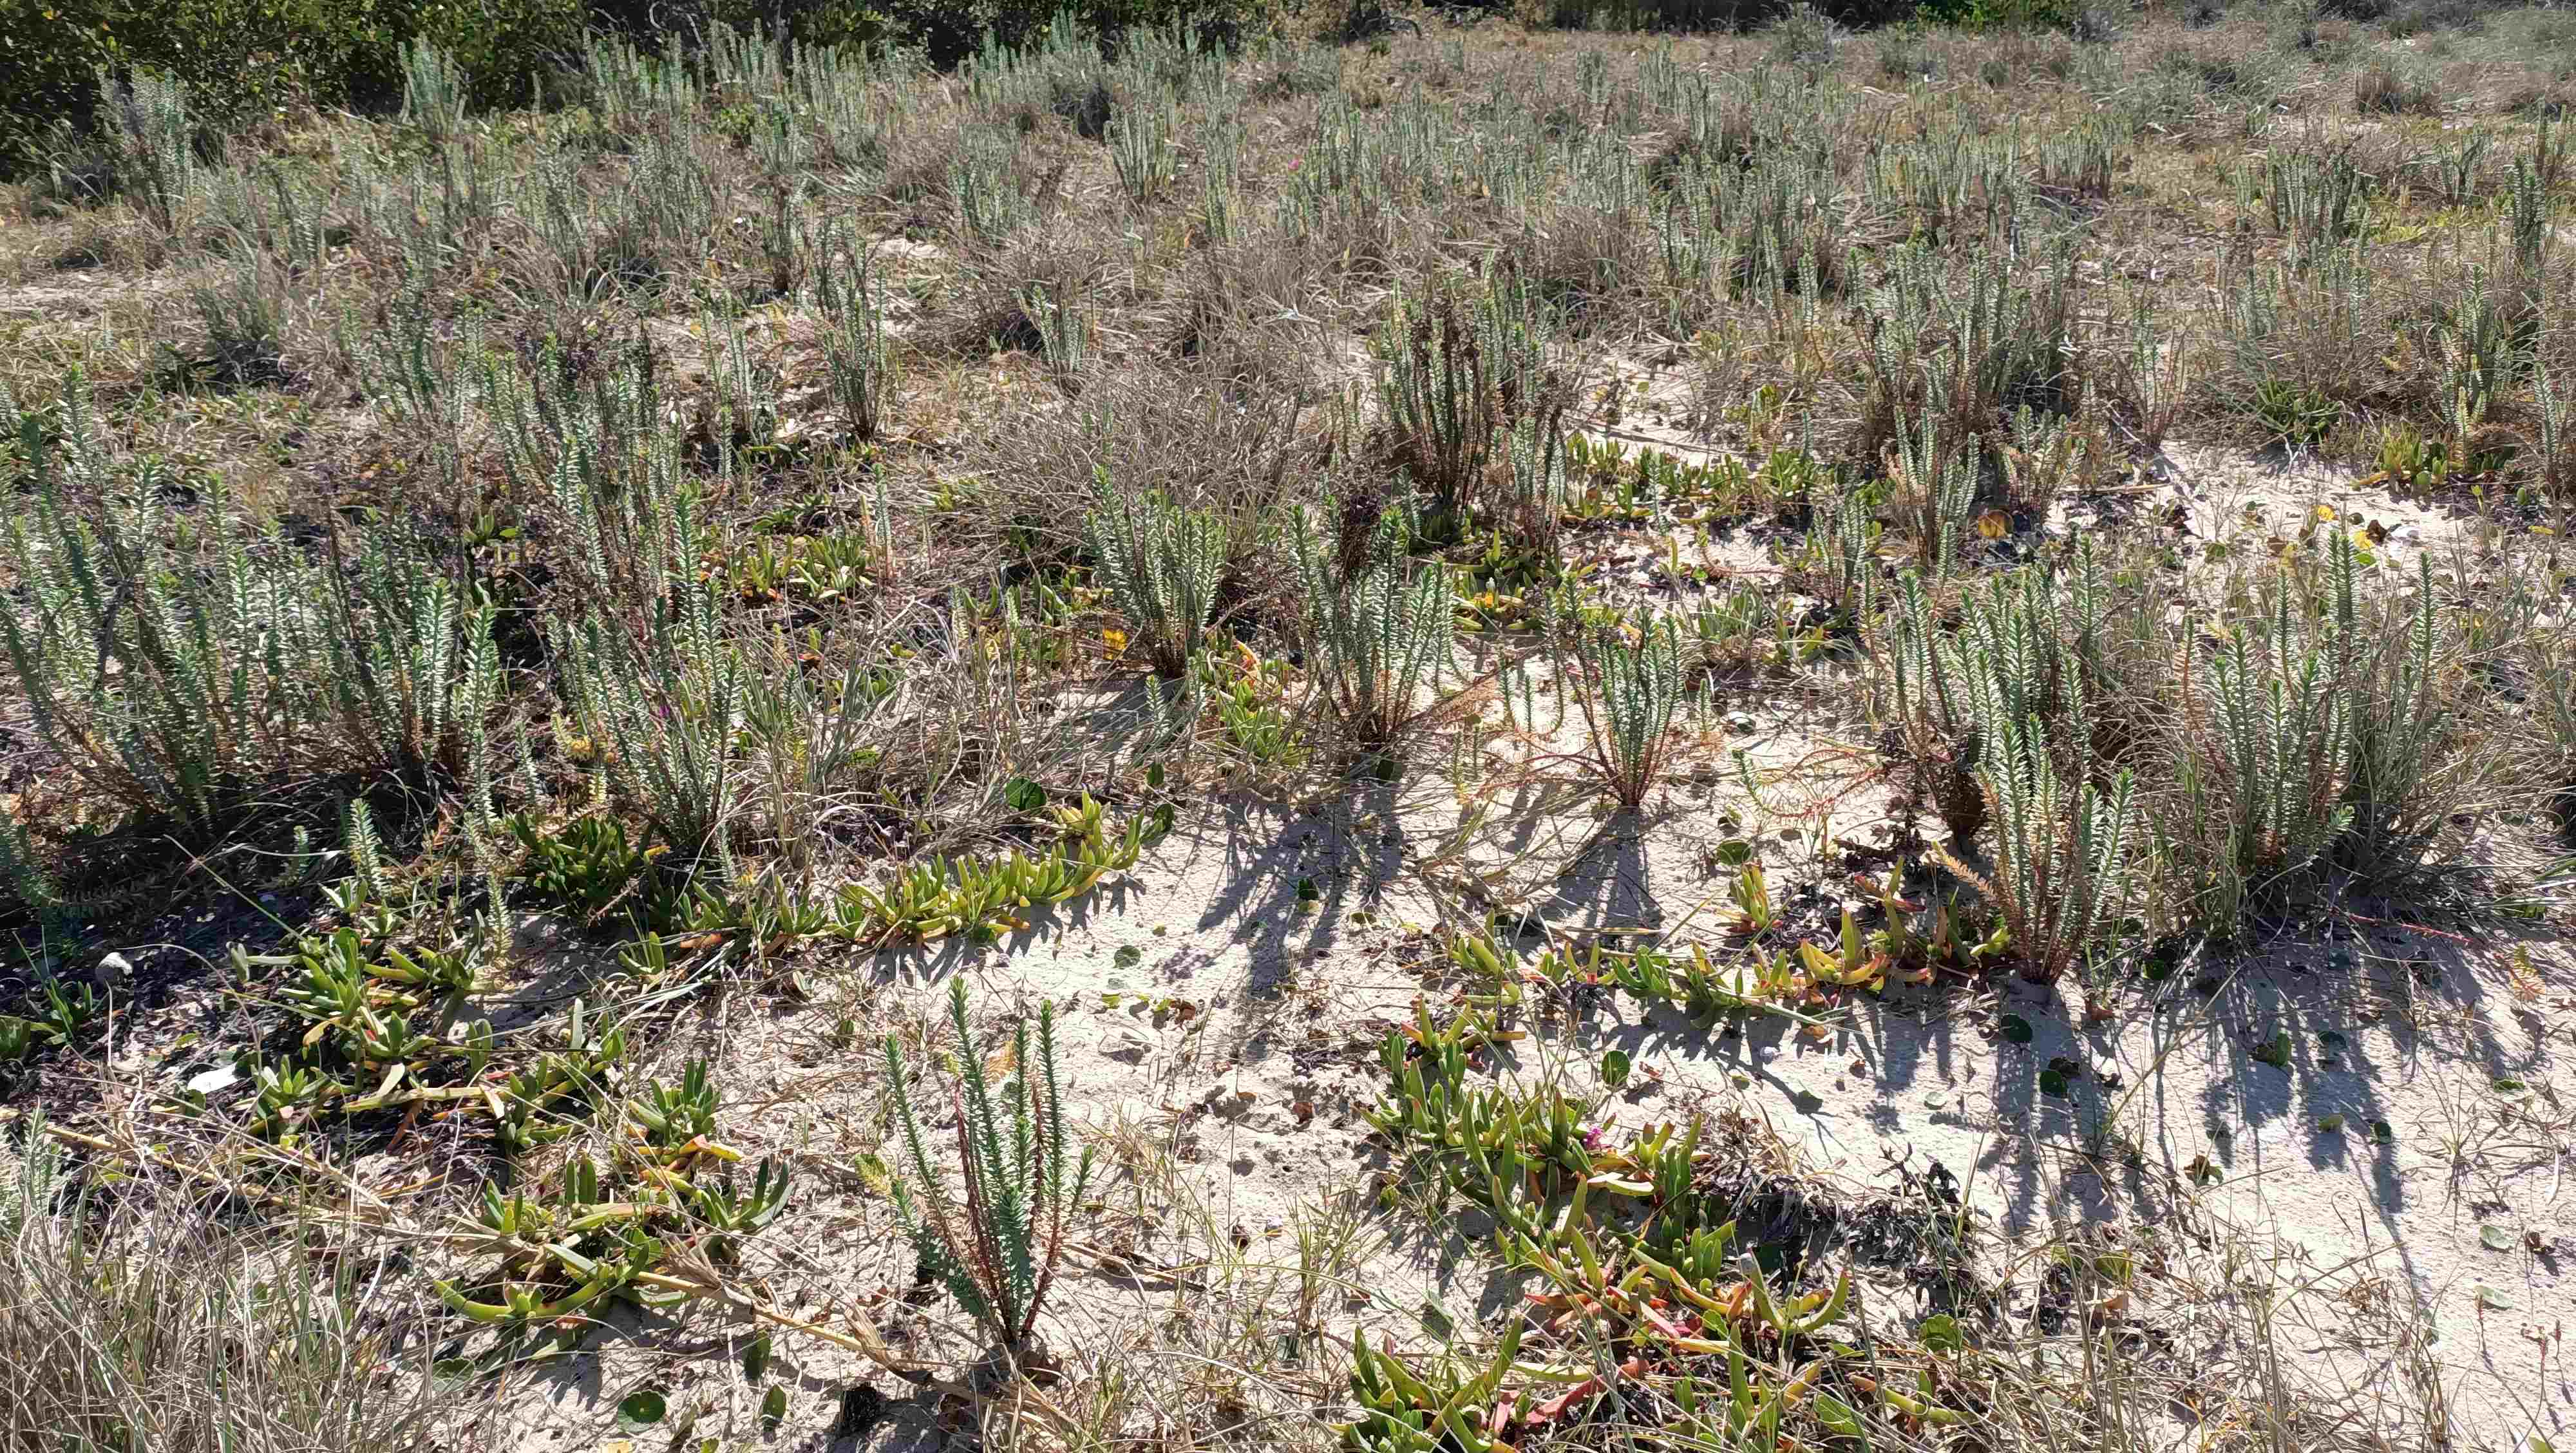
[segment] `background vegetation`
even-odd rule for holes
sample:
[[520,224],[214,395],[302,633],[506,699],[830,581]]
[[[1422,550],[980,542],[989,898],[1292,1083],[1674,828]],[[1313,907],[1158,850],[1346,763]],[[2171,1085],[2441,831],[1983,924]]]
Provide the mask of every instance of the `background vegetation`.
[[[2575,497],[2575,32],[2560,13],[2186,5],[2151,10],[1388,12],[455,8],[54,8],[0,12],[17,132],[0,325],[2,1070],[9,1099],[0,1361],[68,1370],[0,1395],[9,1445],[402,1447],[500,1408],[521,1373],[662,1317],[711,1321],[762,1438],[814,1389],[770,1374],[771,1344],[830,1349],[984,1442],[1080,1447],[1341,1445],[1397,1453],[1621,1442],[1650,1427],[1705,1448],[2119,1447],[2447,1447],[2455,1427],[2415,1304],[2355,1297],[2391,1352],[2366,1419],[2297,1384],[2236,1251],[2195,1303],[2224,1357],[2123,1310],[2181,1221],[2063,1231],[2010,1256],[1935,1177],[1838,1205],[1741,1109],[1634,1113],[1644,1067],[1597,1031],[1633,1011],[1702,1050],[1765,1034],[1857,1066],[1856,1027],[1890,1003],[2024,1047],[2199,1005],[2268,948],[2332,956],[2384,929],[2458,945],[2529,936],[2495,971],[2535,1017],[2562,917],[2576,725],[2566,514]],[[1288,1116],[1371,1169],[1259,1230],[1210,1211],[1178,1148],[1087,1117],[1064,1069],[1129,1020],[1183,1037],[1209,1008],[1158,982],[967,991],[966,965],[1027,967],[1186,840],[1257,836],[1210,893],[1263,923],[1360,918],[1399,879],[1438,919],[1377,946],[1411,1012],[1301,1043],[1344,1098]],[[1427,1226],[1498,1310],[1392,1347],[1363,1319],[1378,1245]],[[2171,1208],[2236,1161],[2162,1163],[2098,1076],[2061,1137]],[[1181,1289],[1226,1317],[1142,1313],[1135,1337],[1068,1333],[1070,1266]],[[911,1256],[864,1298],[818,1228],[858,1224]],[[1249,1015],[1333,1007],[1274,943]],[[780,1060],[821,1066],[822,1142],[786,1135]],[[2492,1116],[2554,1166],[2571,1132],[2519,1098]],[[2026,1104],[2077,1100],[2073,1055],[2029,1056]],[[2341,1054],[2246,1031],[2237,1072]],[[1679,877],[1720,921],[1661,923],[1651,886]],[[1277,867],[1311,835],[1378,867]],[[644,1386],[616,1409],[636,1428],[683,1421]],[[2496,1256],[2555,1255],[2496,1226]]]

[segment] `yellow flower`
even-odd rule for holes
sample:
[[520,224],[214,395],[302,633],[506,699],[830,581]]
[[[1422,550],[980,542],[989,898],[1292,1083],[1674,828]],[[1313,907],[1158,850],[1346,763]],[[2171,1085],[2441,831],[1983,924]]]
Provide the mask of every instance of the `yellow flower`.
[[1128,643],[1127,633],[1115,628],[1105,628],[1101,633],[1108,654],[1113,657],[1123,653]]
[[1976,527],[1979,535],[1986,539],[1997,540],[2004,538],[2009,531],[2010,523],[2009,517],[2000,510],[1988,510],[1980,515],[1976,521]]

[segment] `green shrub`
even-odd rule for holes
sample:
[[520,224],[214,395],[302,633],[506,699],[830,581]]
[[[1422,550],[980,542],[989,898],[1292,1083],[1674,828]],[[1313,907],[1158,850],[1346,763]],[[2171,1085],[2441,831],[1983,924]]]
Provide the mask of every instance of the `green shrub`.
[[57,117],[84,131],[97,119],[100,70],[158,72],[186,86],[209,140],[293,101],[371,109],[391,109],[404,95],[407,44],[424,39],[448,54],[473,101],[491,106],[529,100],[578,48],[586,16],[576,0],[259,0],[175,0],[165,5],[123,0],[0,0],[0,176],[13,175],[35,162]]
[[1925,22],[1981,31],[2000,30],[2072,29],[2082,9],[2070,0],[1924,0],[1914,8],[1913,17]]
[[645,45],[698,43],[722,29],[782,35],[800,46],[866,45],[883,41],[894,34],[894,19],[890,8],[841,0],[588,0],[585,13],[591,26]]
[[1180,30],[1199,43],[1235,47],[1264,27],[1272,8],[1253,0],[964,0],[894,0],[883,9],[893,34],[921,47],[933,65],[951,65],[980,49],[986,39],[1013,47],[1030,45],[1068,16],[1076,29],[1103,37],[1113,50],[1126,35]]
[[917,45],[938,65],[955,65],[991,41],[1008,47],[1032,44],[1065,16],[1074,29],[1099,36],[1114,50],[1128,33],[1175,36],[1188,46],[1237,45],[1265,23],[1266,8],[1247,0],[1089,0],[1062,8],[1053,0],[976,0],[960,5],[907,0],[881,5],[842,0],[205,0],[0,0],[0,180],[40,168],[46,153],[91,130],[100,108],[99,73],[151,72],[179,81],[192,95],[207,142],[293,102],[391,113],[417,85],[424,41],[444,56],[461,100],[476,108],[523,104],[564,91],[557,78],[576,73],[588,32],[609,31],[646,47],[700,48],[727,32],[783,37],[801,46]]

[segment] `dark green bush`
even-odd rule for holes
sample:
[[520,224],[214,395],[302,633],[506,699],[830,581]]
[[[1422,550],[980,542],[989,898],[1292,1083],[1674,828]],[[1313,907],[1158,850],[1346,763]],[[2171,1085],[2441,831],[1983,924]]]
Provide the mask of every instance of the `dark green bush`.
[[422,35],[454,53],[478,102],[501,105],[526,99],[579,46],[584,18],[580,0],[123,0],[0,0],[0,175],[14,174],[31,162],[57,119],[85,131],[95,117],[98,69],[158,71],[190,84],[197,112],[211,131],[232,129],[291,102],[372,110],[389,105],[401,95],[401,47]]
[[[1815,10],[1845,29],[1864,30],[1912,22],[1978,30],[2075,29],[2082,23],[2105,28],[2115,19],[2113,10],[2096,5],[2088,22],[2084,0],[1813,0]],[[1748,31],[1779,19],[1791,10],[1790,0],[1545,0],[1549,24],[1568,27],[1670,31]],[[1508,11],[1514,7],[1505,0],[1473,0],[1460,8]]]
[[875,5],[847,0],[72,0],[0,0],[0,178],[14,177],[94,124],[99,69],[159,71],[189,84],[210,137],[295,102],[368,111],[400,100],[403,46],[424,36],[455,57],[477,105],[504,107],[556,92],[551,80],[573,62],[589,29],[611,30],[644,44],[690,47],[721,27],[786,36],[806,46],[894,43],[921,47],[934,63],[950,64],[977,50],[987,34],[1013,46],[1027,46],[1061,15],[1100,36],[1114,49],[1121,35],[1141,27],[1187,29],[1201,42],[1239,43],[1276,8],[1259,0],[898,0]]
[[1185,29],[1203,43],[1238,44],[1281,6],[1260,0],[1054,0],[892,0],[887,9],[895,31],[908,42],[920,45],[933,65],[948,66],[976,52],[987,37],[1020,49],[1036,43],[1049,26],[1063,19],[1100,38],[1113,55],[1122,37],[1137,30]]
[[721,27],[785,36],[802,46],[868,45],[899,38],[894,17],[885,7],[842,0],[587,0],[590,24],[645,45],[694,45]]
[[2085,8],[2075,0],[1924,0],[1915,8],[1915,16],[1923,22],[1973,30],[2073,30]]

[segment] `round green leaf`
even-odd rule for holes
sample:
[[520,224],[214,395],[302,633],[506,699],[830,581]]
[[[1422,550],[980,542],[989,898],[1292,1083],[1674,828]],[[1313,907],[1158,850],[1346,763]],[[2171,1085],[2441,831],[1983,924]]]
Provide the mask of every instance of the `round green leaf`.
[[2032,1042],[2034,1035],[2033,1027],[2027,1019],[2018,1015],[2008,1014],[2001,1017],[2000,1025],[2002,1037],[2008,1042],[2017,1045],[2026,1045]]
[[1048,795],[1040,785],[1027,778],[1013,778],[1005,786],[1003,793],[1005,804],[1016,811],[1026,813],[1037,811],[1045,806]]
[[658,1424],[667,1414],[667,1400],[660,1391],[645,1389],[631,1394],[618,1404],[618,1419],[622,1427],[630,1431]]
[[2508,1229],[2498,1225],[2488,1224],[2480,1228],[2480,1240],[2487,1249],[2496,1252],[2510,1252],[2517,1244],[2517,1239]]

